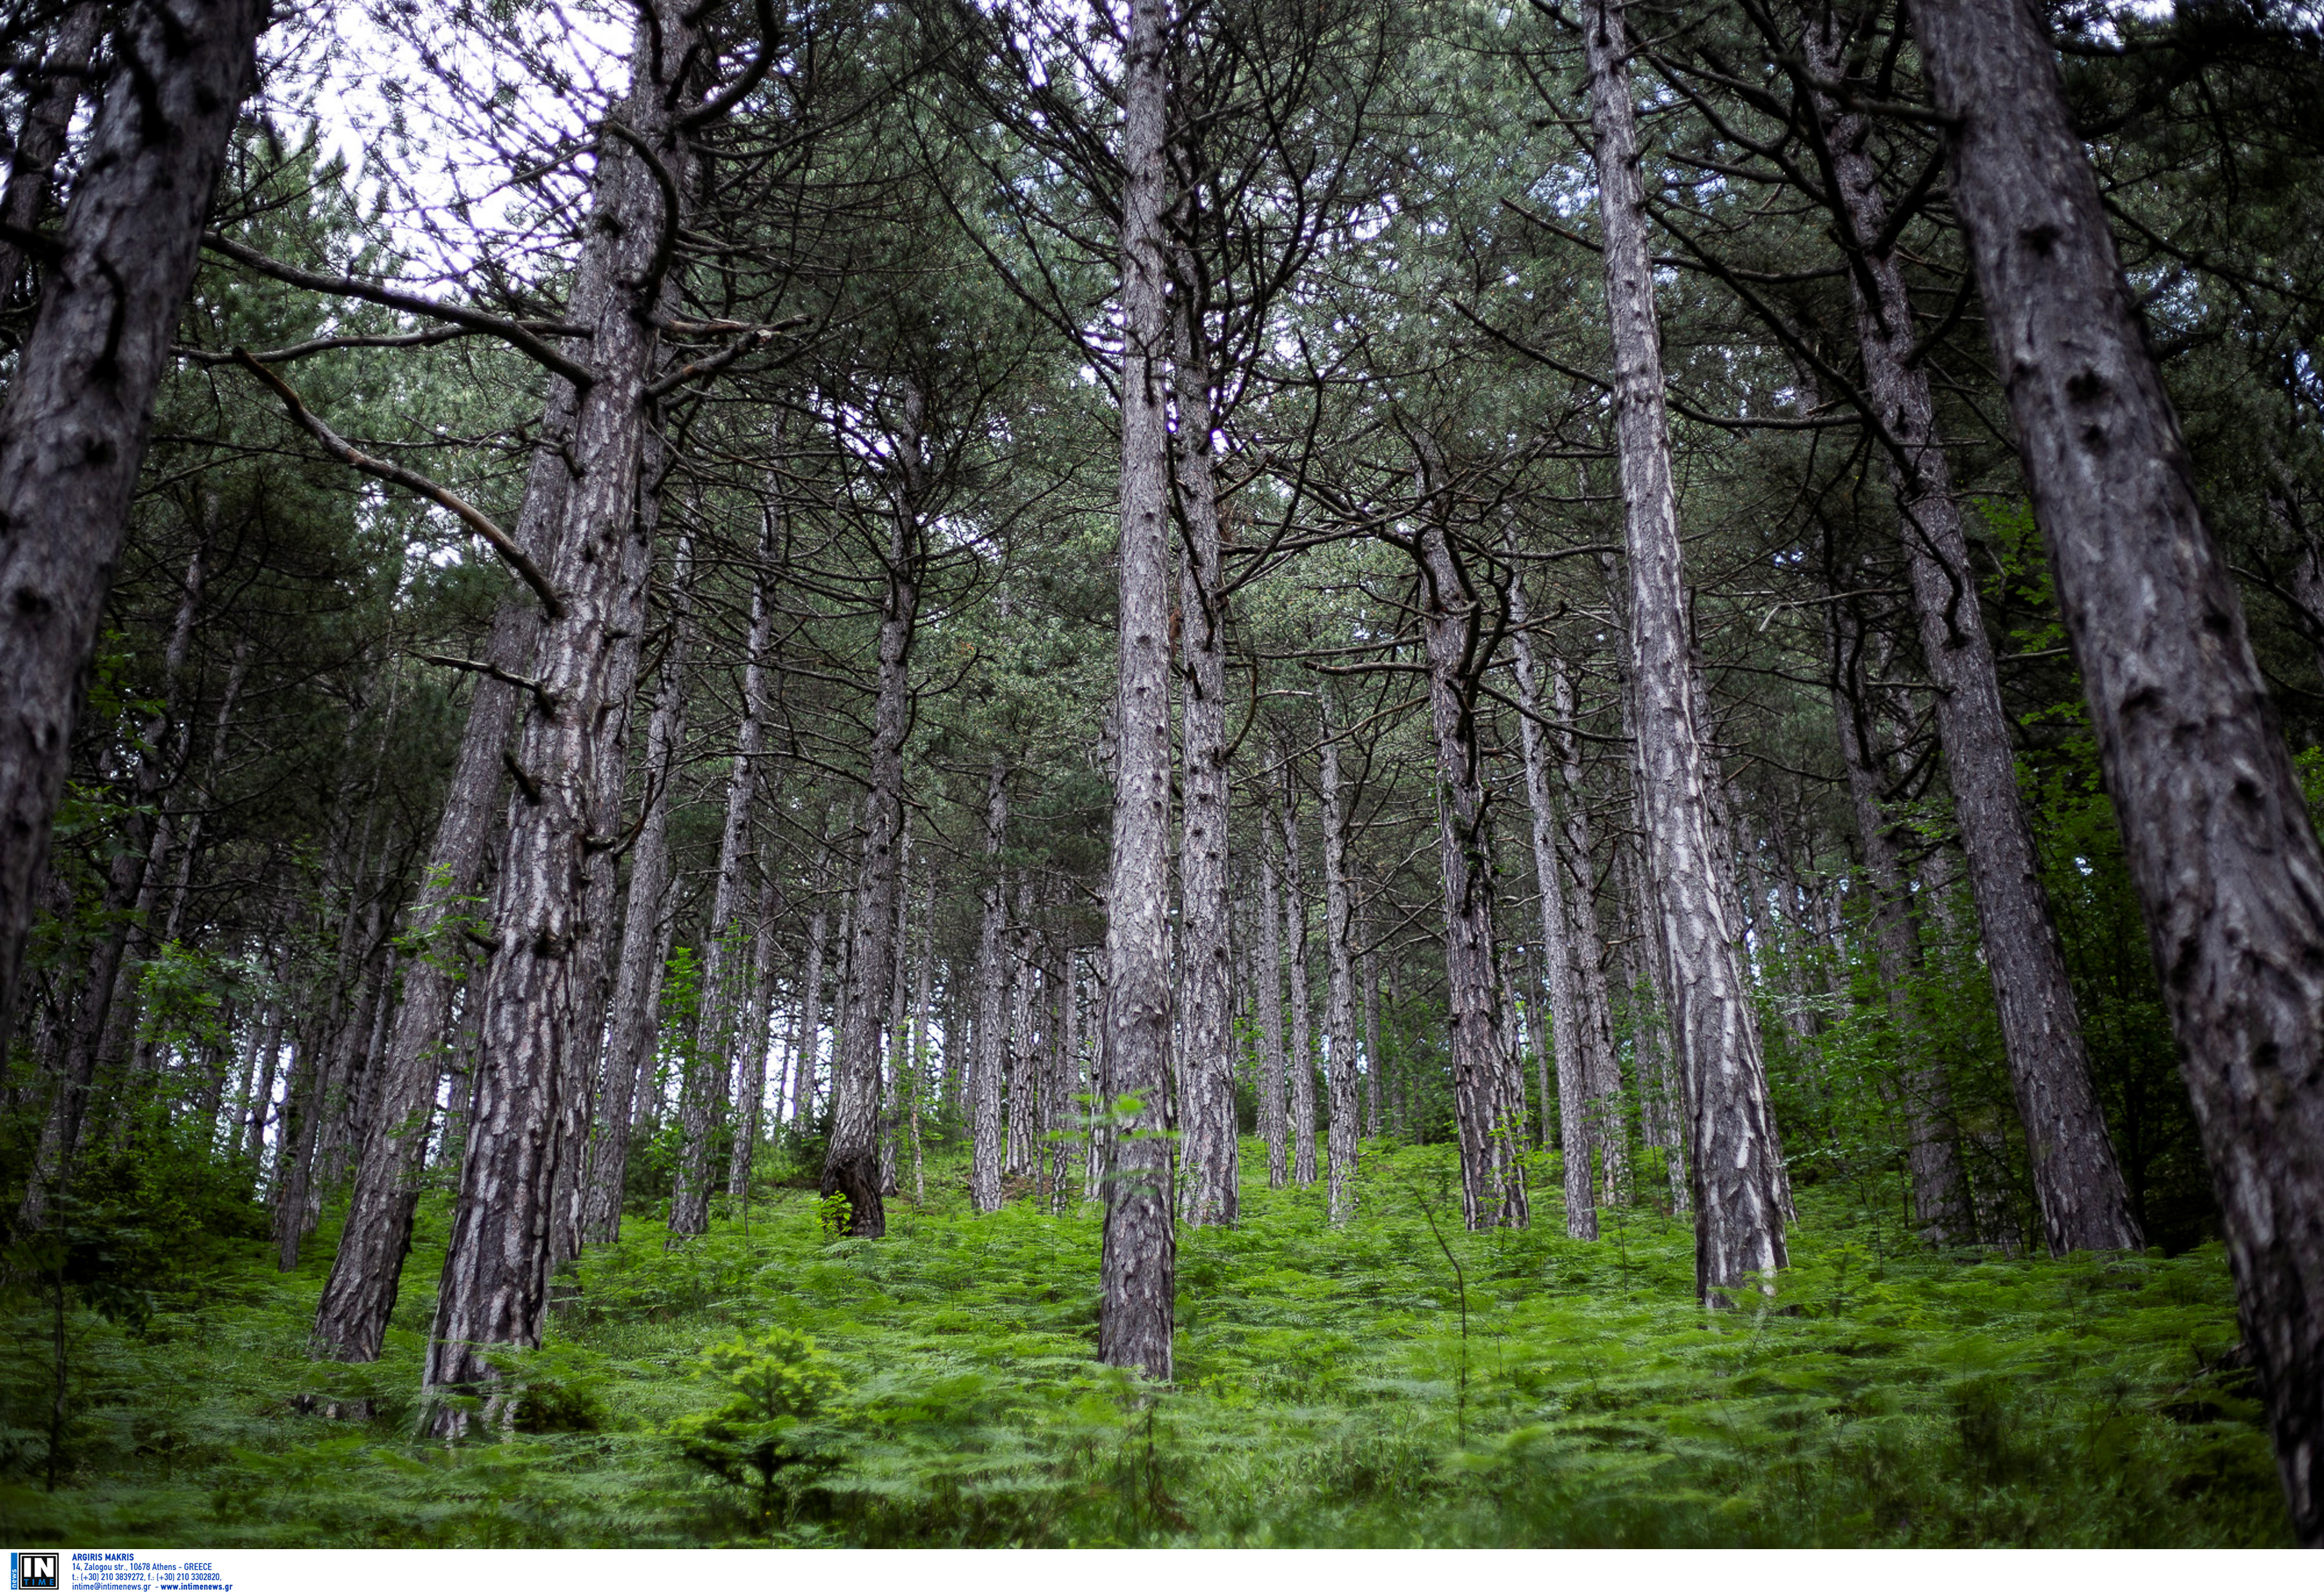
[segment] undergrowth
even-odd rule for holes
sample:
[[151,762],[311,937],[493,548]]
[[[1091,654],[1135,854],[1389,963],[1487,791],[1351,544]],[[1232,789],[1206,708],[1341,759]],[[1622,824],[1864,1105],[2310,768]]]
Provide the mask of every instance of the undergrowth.
[[[1533,1229],[1433,1236],[1426,1217],[1454,1210],[1451,1148],[1368,1149],[1356,1221],[1330,1229],[1320,1193],[1246,1185],[1239,1229],[1179,1234],[1177,1381],[1159,1390],[1094,1364],[1098,1213],[970,1215],[958,1170],[932,1168],[927,1204],[893,1201],[886,1240],[832,1239],[810,1191],[779,1187],[675,1252],[652,1218],[632,1216],[621,1246],[590,1255],[542,1349],[501,1359],[523,1393],[512,1433],[451,1446],[413,1440],[421,1353],[443,1245],[441,1208],[427,1208],[384,1358],[368,1368],[311,1363],[304,1338],[336,1237],[326,1228],[294,1275],[275,1275],[253,1242],[217,1257],[131,1317],[69,1312],[65,1421],[55,1420],[54,1308],[25,1297],[0,1349],[0,1525],[14,1540],[135,1545],[1205,1544],[1210,1545],[2238,1545],[2286,1544],[2287,1530],[2220,1249],[2047,1261],[1898,1252],[1895,1226],[1827,1187],[1804,1191],[1791,1268],[1765,1303],[1708,1314],[1692,1303],[1691,1233],[1654,1212],[1613,1213],[1599,1243],[1563,1239],[1552,1168],[1536,1170]],[[45,1489],[52,1431],[60,1442],[59,1488]]]

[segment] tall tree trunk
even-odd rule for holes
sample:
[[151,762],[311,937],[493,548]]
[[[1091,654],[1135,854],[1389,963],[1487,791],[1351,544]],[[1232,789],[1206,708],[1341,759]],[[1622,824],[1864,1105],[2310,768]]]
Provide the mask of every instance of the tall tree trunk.
[[1356,1061],[1354,974],[1351,945],[1356,933],[1347,858],[1349,812],[1341,776],[1340,751],[1327,698],[1324,701],[1320,772],[1323,806],[1327,979],[1325,1018],[1328,1106],[1328,1208],[1331,1223],[1342,1224],[1353,1214],[1360,1124]]
[[[464,977],[465,944],[502,776],[502,759],[516,718],[519,688],[479,673],[418,901],[407,921],[407,936],[420,954],[406,960],[401,993],[379,1070],[380,1084],[374,1114],[359,1155],[347,1220],[317,1312],[311,1342],[315,1356],[349,1362],[374,1362],[380,1354],[409,1248],[456,989]],[[496,612],[484,657],[514,673],[527,662],[540,612],[536,598],[526,591],[505,598]],[[567,472],[562,459],[544,449],[537,451],[528,486],[527,509],[536,494],[560,496]]]
[[[1613,1010],[1605,977],[1605,946],[1598,913],[1587,793],[1578,737],[1561,728],[1550,739],[1560,758],[1564,790],[1563,863],[1569,875],[1565,902],[1571,926],[1572,979],[1590,1064],[1586,1085],[1593,1146],[1599,1160],[1604,1199],[1610,1205],[1625,1205],[1632,1199],[1630,1148],[1619,1058],[1612,1030]],[[1554,654],[1550,661],[1551,713],[1561,728],[1572,727],[1577,709],[1563,661]],[[1668,1138],[1671,1147],[1683,1145],[1673,1119]]]
[[[2057,930],[2042,886],[2031,829],[2024,812],[1995,662],[1925,371],[1912,362],[1919,337],[1895,241],[1888,239],[1889,212],[1869,146],[1870,119],[1812,93],[1830,156],[1837,208],[1861,269],[1849,273],[1868,394],[1887,434],[1884,460],[1903,509],[1904,545],[1957,821],[1962,838],[2045,1238],[2052,1251],[2136,1247],[2140,1238],[2099,1105]],[[1812,21],[1803,44],[1810,68],[1828,83],[1842,77],[1845,39],[1835,17]]]
[[793,1123],[803,1126],[811,1120],[816,1078],[818,1071],[824,1015],[822,998],[830,927],[825,862],[819,849],[813,873],[816,905],[810,916],[801,983],[799,1022],[793,1050],[790,1112]]
[[[548,1286],[561,1108],[576,1017],[587,997],[577,987],[595,973],[583,945],[604,930],[586,920],[593,876],[613,867],[613,855],[592,832],[604,783],[620,781],[620,766],[602,764],[604,719],[622,707],[606,698],[632,538],[650,533],[635,508],[647,418],[645,388],[659,343],[651,312],[659,296],[663,238],[678,230],[647,163],[622,140],[605,139],[600,151],[595,209],[584,256],[605,251],[615,292],[593,326],[590,385],[580,400],[571,454],[582,471],[566,498],[549,574],[562,610],[544,623],[531,673],[557,710],[529,716],[514,761],[520,791],[493,909],[496,945],[484,970],[484,1053],[424,1383],[433,1396],[491,1387],[490,1347],[538,1345]],[[696,15],[674,0],[656,0],[635,33],[632,88],[622,106],[622,122],[669,172],[688,163],[671,113],[680,91],[671,74],[693,70]],[[468,1415],[456,1405],[438,1403],[429,1425],[440,1436],[465,1433]]]
[[823,1196],[844,1193],[850,1204],[850,1234],[875,1238],[886,1232],[877,1149],[882,1023],[894,972],[903,826],[903,754],[910,705],[909,659],[918,609],[925,531],[919,521],[927,495],[923,480],[924,395],[915,387],[905,396],[885,553],[885,583],[878,644],[877,696],[868,768],[865,831],[842,1012],[843,1053],[835,1067],[833,1128],[820,1186]]
[[1124,105],[1121,297],[1125,338],[1120,384],[1122,438],[1119,569],[1119,671],[1114,804],[1108,887],[1106,1060],[1109,1092],[1139,1104],[1121,1127],[1106,1178],[1099,1349],[1101,1360],[1167,1382],[1173,1369],[1174,1210],[1167,1097],[1171,1071],[1168,828],[1171,792],[1169,482],[1165,372],[1169,346],[1166,291],[1167,65],[1164,0],[1131,0],[1122,79]]
[[1378,1139],[1383,1131],[1383,1098],[1386,1085],[1385,1062],[1380,1044],[1379,960],[1377,949],[1370,937],[1374,928],[1367,918],[1362,926],[1363,944],[1361,957],[1366,1090],[1365,1095],[1366,1135]]
[[1452,1056],[1453,1106],[1461,1151],[1464,1220],[1469,1228],[1526,1227],[1530,1219],[1517,1125],[1508,1117],[1506,1090],[1509,1043],[1495,958],[1490,806],[1471,692],[1480,656],[1481,601],[1436,517],[1446,485],[1425,452],[1422,484],[1431,516],[1416,542],[1436,779],[1441,868],[1444,895],[1447,1003]]
[[1034,1034],[1039,978],[1033,923],[1033,891],[1029,873],[1020,872],[1016,888],[1011,932],[1011,992],[1005,1043],[1008,1124],[1006,1173],[1021,1179],[1033,1173],[1038,1151],[1040,1115],[1038,1098],[1039,1061]]
[[1227,930],[1229,783],[1225,702],[1226,614],[1213,443],[1208,340],[1190,280],[1179,285],[1183,301],[1173,318],[1177,348],[1176,387],[1178,420],[1172,459],[1185,537],[1178,573],[1183,694],[1184,781],[1179,859],[1181,1077],[1185,1222],[1195,1227],[1234,1224],[1238,1216],[1238,1152],[1233,1097]]
[[2273,724],[2235,585],[2196,504],[2182,439],[2116,256],[2093,172],[2068,118],[2054,58],[2031,14],[2010,0],[1918,0],[1910,9],[1947,133],[1952,199],[1964,223],[2030,490],[2099,738],[2100,756],[2217,1191],[2246,1336],[2260,1369],[2296,1539],[2324,1546],[2324,861],[2287,749]]
[[681,535],[674,550],[669,586],[671,639],[661,658],[641,763],[641,815],[632,848],[612,1001],[612,1034],[601,1055],[600,1119],[592,1155],[584,1229],[586,1239],[607,1245],[618,1240],[630,1151],[641,1107],[640,1086],[652,1078],[658,1043],[661,985],[676,937],[669,823],[678,759],[686,736],[686,701],[682,679],[696,633],[692,539]]
[[1289,999],[1289,1032],[1287,1059],[1288,1131],[1292,1183],[1303,1188],[1314,1184],[1316,1175],[1315,1147],[1316,1111],[1314,1090],[1315,1068],[1309,981],[1308,909],[1296,810],[1296,786],[1287,759],[1283,772],[1285,784],[1278,815],[1285,854],[1285,925]]
[[1738,958],[1739,925],[1729,922],[1731,890],[1721,888],[1712,795],[1717,781],[1690,650],[1690,618],[1664,406],[1658,327],[1627,60],[1628,45],[1620,0],[1587,0],[1583,16],[1604,249],[1606,290],[1615,351],[1615,418],[1629,564],[1634,708],[1646,824],[1673,981],[1665,994],[1693,1123],[1698,1294],[1708,1303],[1737,1284],[1766,1283],[1786,1260],[1780,1151],[1768,1104],[1757,1021]]
[[1261,1041],[1259,1121],[1268,1147],[1269,1188],[1282,1190],[1287,1179],[1288,1146],[1285,1096],[1286,1068],[1283,983],[1284,971],[1280,932],[1283,922],[1275,858],[1278,837],[1277,827],[1263,824],[1260,864],[1261,891],[1257,951],[1253,960],[1254,998]]
[[1006,927],[1006,883],[1000,861],[1008,820],[1007,765],[997,751],[990,765],[984,815],[983,857],[985,865],[977,960],[978,1006],[975,1028],[975,1065],[973,1094],[972,1203],[977,1212],[996,1212],[1001,1204],[1005,1150],[1002,1115],[1002,1083],[1006,1055],[1005,1033],[1008,975],[1004,941]]
[[266,18],[267,0],[211,0],[181,17],[165,0],[131,0],[114,33],[113,65],[34,325],[0,406],[0,680],[8,682],[11,710],[0,722],[0,1036],[11,1035],[20,966],[101,616],[150,431],[156,385],[195,266],[199,233],[240,104],[254,76],[254,37]]
[[[762,532],[745,644],[742,709],[727,786],[720,845],[713,884],[710,925],[694,1043],[685,1085],[684,1143],[669,1223],[672,1237],[702,1234],[706,1229],[719,1099],[725,1096],[750,978],[745,971],[742,903],[752,810],[756,800],[762,736],[763,658],[770,640],[773,613],[768,562],[776,552],[775,522],[769,516]],[[739,1138],[729,1148],[730,1171],[743,1155]]]
[[781,944],[778,931],[782,913],[782,882],[771,858],[761,854],[762,880],[756,910],[751,986],[739,1031],[735,1058],[734,1127],[726,1182],[727,1190],[745,1199],[754,1158],[762,1135],[773,1000]]
[[1541,696],[1530,635],[1523,629],[1528,617],[1521,586],[1513,585],[1510,596],[1516,668],[1519,685],[1521,746],[1531,819],[1531,841],[1540,899],[1562,1152],[1566,1230],[1570,1238],[1593,1240],[1598,1238],[1590,1103],[1597,1066],[1594,1053],[1595,1032],[1578,989],[1576,950],[1570,945],[1571,929],[1557,847],[1557,825],[1549,773],[1550,754],[1542,728],[1536,721]]
[[[585,1244],[591,1189],[586,1177],[590,1138],[600,1108],[609,1005],[618,954],[612,936],[622,901],[618,869],[611,866],[591,873],[582,901],[581,923],[595,929],[579,942],[570,975],[574,1010],[559,1085],[550,1220],[552,1271],[577,1258]],[[596,778],[586,817],[589,836],[606,839],[624,834],[625,775],[640,700],[639,681],[650,606],[656,544],[671,459],[661,429],[649,428],[642,441],[631,535],[622,543],[622,570],[609,612],[608,654],[604,672],[603,702],[594,756]],[[666,281],[653,314],[665,319],[678,311],[679,298],[675,279]],[[568,1274],[564,1297],[577,1295],[579,1285]]]

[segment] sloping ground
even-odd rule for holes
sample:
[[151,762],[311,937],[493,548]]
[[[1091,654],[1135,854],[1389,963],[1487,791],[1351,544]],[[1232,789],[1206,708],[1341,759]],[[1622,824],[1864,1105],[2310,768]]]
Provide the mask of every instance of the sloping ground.
[[[443,1219],[431,1210],[384,1361],[370,1368],[317,1368],[302,1348],[332,1238],[321,1236],[301,1274],[280,1280],[254,1256],[169,1299],[142,1331],[70,1314],[66,1466],[53,1496],[42,1488],[54,1368],[51,1315],[29,1311],[7,1326],[0,1523],[14,1539],[111,1544],[1195,1544],[1297,1545],[2283,1544],[2288,1535],[2219,1250],[2061,1261],[1933,1257],[1906,1249],[1896,1212],[1857,1209],[1828,1188],[1805,1192],[1793,1269],[1765,1309],[1706,1315],[1692,1303],[1692,1236],[1656,1213],[1634,1211],[1595,1245],[1563,1239],[1552,1169],[1536,1169],[1534,1230],[1462,1234],[1449,1147],[1368,1155],[1359,1219],[1333,1233],[1316,1192],[1277,1193],[1246,1182],[1241,1229],[1181,1234],[1178,1386],[1155,1396],[1093,1365],[1097,1213],[970,1215],[948,1165],[924,1206],[894,1202],[887,1241],[833,1240],[808,1191],[785,1190],[674,1254],[651,1219],[632,1218],[622,1247],[590,1257],[549,1346],[509,1363],[529,1391],[520,1433],[449,1449],[409,1441]],[[370,1419],[324,1416],[368,1400]]]

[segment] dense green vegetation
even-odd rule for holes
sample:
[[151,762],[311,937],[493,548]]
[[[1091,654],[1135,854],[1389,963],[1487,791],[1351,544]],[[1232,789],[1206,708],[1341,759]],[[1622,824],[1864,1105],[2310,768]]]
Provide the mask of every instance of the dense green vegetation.
[[618,1247],[591,1253],[542,1349],[507,1359],[526,1391],[517,1433],[448,1448],[410,1439],[445,1212],[431,1197],[385,1358],[370,1367],[311,1363],[303,1346],[330,1246],[281,1277],[248,1246],[222,1242],[206,1259],[153,1258],[151,1303],[69,1306],[62,1460],[54,1493],[45,1489],[54,1302],[8,1321],[1,1516],[14,1535],[85,1544],[366,1545],[939,1544],[2264,1545],[2284,1543],[2283,1512],[2217,1246],[2166,1257],[1957,1259],[1900,1247],[1893,1182],[1805,1189],[1792,1269],[1764,1310],[1710,1316],[1693,1304],[1691,1230],[1647,1210],[1609,1214],[1603,1244],[1565,1241],[1549,1205],[1529,1230],[1461,1231],[1452,1147],[1386,1147],[1367,1158],[1358,1219],[1339,1233],[1325,1226],[1323,1193],[1246,1184],[1241,1227],[1181,1233],[1177,1385],[1157,1393],[1093,1362],[1098,1210],[1049,1216],[1025,1201],[976,1218],[948,1155],[933,1164],[926,1204],[898,1201],[885,1242],[833,1238],[805,1182],[770,1155],[755,1201],[675,1252],[641,1214]]

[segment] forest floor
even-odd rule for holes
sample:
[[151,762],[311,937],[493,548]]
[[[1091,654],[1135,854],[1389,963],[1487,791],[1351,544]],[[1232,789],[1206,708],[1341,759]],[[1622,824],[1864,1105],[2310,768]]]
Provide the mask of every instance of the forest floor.
[[892,1201],[884,1241],[835,1239],[810,1190],[781,1189],[674,1253],[654,1219],[632,1216],[621,1246],[590,1254],[543,1349],[507,1362],[529,1392],[520,1433],[450,1446],[412,1439],[422,1346],[443,1247],[444,1198],[429,1198],[384,1359],[362,1368],[310,1363],[302,1348],[336,1237],[327,1222],[296,1274],[278,1275],[255,1241],[160,1296],[143,1324],[68,1314],[62,1472],[44,1488],[55,1374],[54,1310],[20,1295],[0,1356],[0,1538],[88,1545],[1203,1544],[1207,1545],[2246,1545],[2289,1543],[2251,1376],[2236,1366],[2232,1294],[2220,1248],[2057,1261],[1932,1256],[1911,1246],[1895,1213],[1828,1185],[1803,1190],[1790,1269],[1766,1305],[1707,1314],[1692,1299],[1692,1232],[1650,1210],[1614,1215],[1596,1244],[1564,1238],[1553,1165],[1536,1169],[1530,1230],[1462,1233],[1451,1147],[1367,1150],[1357,1219],[1335,1232],[1315,1190],[1266,1190],[1263,1148],[1246,1143],[1240,1226],[1180,1234],[1176,1384],[1157,1393],[1093,1364],[1099,1212],[970,1214],[958,1167],[931,1163],[927,1202]]

